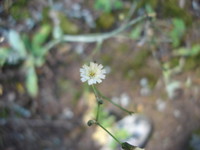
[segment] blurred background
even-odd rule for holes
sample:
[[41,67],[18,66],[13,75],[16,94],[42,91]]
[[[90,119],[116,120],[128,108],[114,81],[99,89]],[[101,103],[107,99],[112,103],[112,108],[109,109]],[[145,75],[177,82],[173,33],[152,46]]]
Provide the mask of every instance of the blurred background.
[[[108,73],[105,80],[97,86],[102,93],[128,110],[132,110],[147,121],[143,131],[148,128],[148,132],[140,132],[146,137],[143,141],[146,150],[200,150],[200,27],[200,0],[194,0],[74,0],[48,0],[44,1],[38,0],[31,1],[21,0],[0,0],[0,150],[7,150],[100,150],[111,150],[118,149],[118,145],[102,130],[94,126],[90,127],[86,125],[88,120],[94,118],[96,110],[96,101],[91,89],[85,82],[81,84],[79,70],[82,65],[94,61],[104,66]],[[129,115],[105,101],[100,116],[101,123],[118,138],[125,141],[133,136],[126,124],[119,128],[120,122]],[[138,22],[134,24],[130,22],[139,18]],[[148,13],[152,17],[145,17]],[[130,128],[135,127],[134,123]]]

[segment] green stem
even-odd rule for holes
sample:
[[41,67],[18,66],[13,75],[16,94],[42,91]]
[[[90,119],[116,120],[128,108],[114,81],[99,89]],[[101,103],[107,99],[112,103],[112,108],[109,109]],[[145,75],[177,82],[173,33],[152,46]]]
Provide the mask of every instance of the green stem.
[[99,126],[111,136],[115,141],[121,145],[122,143],[113,135],[105,128],[99,123],[97,122],[95,123]]
[[97,99],[98,97],[98,93],[95,86],[92,84],[92,88],[94,93],[96,97]]
[[108,101],[123,111],[127,112],[130,116],[132,114],[135,113],[124,108],[116,103],[112,101],[108,98],[102,95],[101,95],[103,99],[107,100]]
[[96,120],[98,123],[100,109],[100,104],[98,102],[97,109]]
[[93,87],[97,94],[98,95],[102,98],[106,100],[114,105],[124,111],[131,115],[131,114],[135,113],[124,108],[116,103],[112,101],[108,98],[101,94],[99,90],[94,86]]

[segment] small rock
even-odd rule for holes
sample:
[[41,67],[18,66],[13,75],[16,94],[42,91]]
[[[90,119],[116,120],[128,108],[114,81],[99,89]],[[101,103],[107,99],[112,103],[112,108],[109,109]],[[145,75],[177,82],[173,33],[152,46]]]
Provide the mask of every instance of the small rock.
[[127,93],[123,93],[121,96],[120,100],[121,104],[123,107],[127,107],[130,103],[130,98]]
[[166,106],[166,102],[161,99],[158,99],[156,102],[156,106],[158,111],[163,112],[165,110]]
[[62,118],[68,119],[72,119],[74,117],[74,113],[68,108],[67,108],[63,110]]
[[181,112],[178,110],[174,110],[174,112],[173,113],[175,118],[179,118],[181,116]]

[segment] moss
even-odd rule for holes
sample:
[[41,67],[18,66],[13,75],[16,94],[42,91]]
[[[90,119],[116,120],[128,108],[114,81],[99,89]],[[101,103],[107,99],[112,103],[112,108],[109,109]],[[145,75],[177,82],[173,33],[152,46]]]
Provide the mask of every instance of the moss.
[[179,60],[181,59],[177,58],[174,58],[170,60],[169,64],[169,68],[173,68],[178,66],[179,64]]
[[10,12],[11,16],[16,20],[20,20],[25,19],[30,17],[30,15],[28,9],[24,7],[17,5],[15,5],[11,7]]
[[150,5],[153,9],[155,9],[159,17],[160,16],[164,17],[174,18],[174,17],[182,19],[188,25],[190,25],[192,22],[192,17],[190,13],[188,13],[188,10],[184,8],[179,7],[179,0],[167,0],[163,1],[155,0],[151,0],[145,1],[147,0],[141,0],[137,8],[138,9],[144,8],[146,5]]
[[144,66],[148,57],[150,53],[148,50],[141,50],[137,53],[136,54],[133,58],[133,60],[132,64],[129,65],[131,65],[133,69],[137,70]]
[[130,50],[130,45],[127,43],[120,43],[119,45],[118,43],[116,50],[122,52],[122,53],[127,52],[128,52],[129,48]]
[[162,5],[163,9],[162,8],[163,12],[162,12],[165,17],[174,17],[183,19],[186,24],[188,25],[192,23],[192,18],[190,14],[189,15],[188,11],[182,8],[180,8],[178,3],[180,2],[177,0],[166,0],[168,1],[163,1]]
[[103,54],[102,59],[103,64],[111,64],[113,58],[111,57],[113,56],[108,55],[104,55]]
[[104,13],[96,20],[98,21],[96,21],[99,28],[105,29],[109,29],[113,26],[115,22],[115,18],[113,14],[109,13]]
[[64,14],[60,13],[59,12],[60,25],[62,30],[64,34],[77,34],[79,31],[79,27],[74,23],[68,20],[68,19]]
[[198,55],[194,57],[188,57],[186,60],[184,67],[184,71],[193,70],[191,69],[196,69],[197,68],[199,63],[200,63],[200,55]]
[[0,111],[0,118],[5,118],[9,117],[9,109],[4,107],[5,108],[1,108]]
[[136,71],[137,73],[141,71],[146,64],[147,62],[146,60],[148,59],[150,52],[147,50],[140,50],[140,51],[136,53],[133,57],[133,59],[129,59],[123,70],[124,74],[125,77],[129,79],[131,79],[136,76],[134,76],[135,74]]

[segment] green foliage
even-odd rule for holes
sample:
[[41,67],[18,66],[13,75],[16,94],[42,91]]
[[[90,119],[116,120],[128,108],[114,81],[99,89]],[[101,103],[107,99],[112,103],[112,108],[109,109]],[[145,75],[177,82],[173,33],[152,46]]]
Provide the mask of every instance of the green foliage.
[[30,17],[30,15],[27,5],[28,1],[26,0],[17,0],[19,1],[15,1],[15,2],[9,10],[9,15],[10,13],[12,17],[17,20],[21,19],[25,19],[29,17]]
[[32,52],[36,57],[38,56],[42,56],[44,55],[44,51],[42,45],[47,39],[50,33],[51,29],[52,28],[48,25],[43,25],[39,30],[37,33],[37,34],[34,35],[32,39]]
[[137,25],[137,26],[133,28],[130,34],[130,36],[131,38],[136,40],[137,39],[141,36],[142,28],[142,26],[141,25]]
[[21,38],[19,34],[17,34],[19,33],[13,30],[10,30],[8,36],[9,43],[13,50],[17,52],[20,57],[24,58],[26,55],[26,51],[24,43]]
[[98,10],[100,10],[104,12],[110,12],[114,9],[121,9],[123,6],[123,2],[120,0],[95,0],[94,8]]
[[62,14],[64,13],[59,13],[58,15],[59,19],[61,22],[60,23],[60,27],[63,33],[68,34],[77,34],[79,31],[79,27],[74,23],[69,20],[66,16],[67,15]]
[[98,26],[104,29],[108,29],[112,27],[115,22],[115,16],[114,18],[113,14],[109,13],[103,13],[97,20],[97,22]]
[[193,48],[180,48],[176,50],[175,51],[175,55],[184,56],[198,56],[196,55],[200,54],[200,44],[196,44],[191,47]]
[[[118,129],[117,132],[116,130],[114,134],[117,135],[115,136],[119,138],[119,140],[124,140],[128,138],[129,136],[130,138],[130,136],[129,132],[125,129]],[[117,144],[113,139],[112,142],[110,144],[110,148],[114,150],[115,149],[117,148]]]
[[30,96],[35,97],[37,96],[38,92],[38,81],[37,74],[36,74],[34,66],[31,66],[27,68],[26,73],[26,84],[25,82],[27,90]]
[[[106,111],[99,111],[99,121],[102,125],[103,126],[107,128],[107,127],[111,127],[114,123],[116,119],[115,118],[113,115],[108,115],[110,114]],[[95,110],[97,110],[96,108]],[[105,119],[106,117],[106,121]]]
[[185,32],[186,28],[184,21],[182,19],[174,18],[172,21],[173,27],[172,31],[169,33],[170,37],[171,37],[173,46],[176,47],[180,45],[180,43],[181,39]]
[[0,66],[3,66],[7,59],[9,55],[9,49],[7,48],[0,48]]
[[30,38],[25,34],[21,36],[18,32],[14,30],[10,30],[8,34],[8,39],[10,47],[6,47],[0,48],[0,66],[2,66],[6,63],[11,64],[15,64],[22,60],[24,63],[24,69],[26,72],[26,86],[28,94],[32,97],[33,97],[37,96],[38,92],[38,83],[37,75],[35,71],[35,67],[39,67],[40,66],[44,63],[45,59],[45,55],[47,52],[43,44],[46,42],[50,34],[51,30],[50,26],[45,24],[46,25],[41,26],[38,31],[34,34],[32,38]]

